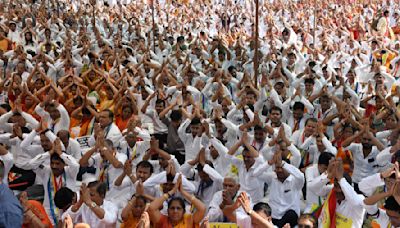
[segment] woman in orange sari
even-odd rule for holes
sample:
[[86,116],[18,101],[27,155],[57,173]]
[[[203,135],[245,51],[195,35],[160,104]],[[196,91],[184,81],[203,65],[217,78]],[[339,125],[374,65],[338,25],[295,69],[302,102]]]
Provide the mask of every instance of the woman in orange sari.
[[19,199],[23,208],[24,208],[24,219],[23,223],[22,228],[28,228],[32,227],[43,228],[53,228],[53,226],[49,219],[43,206],[40,202],[33,200],[28,200],[27,193],[23,191],[20,195]]
[[136,228],[139,223],[140,223],[141,215],[144,213],[146,205],[147,199],[142,196],[138,195],[140,196],[133,196],[132,198],[125,207],[122,211],[121,216],[123,222],[120,227],[123,228]]
[[[171,191],[156,199],[151,203],[148,210],[150,218],[153,224],[156,224],[155,227],[160,228],[197,228],[204,217],[206,210],[205,205],[198,199],[194,196],[185,191],[182,186],[182,178],[180,174],[177,182],[175,186]],[[185,200],[179,197],[173,197],[178,190],[185,199],[190,202],[195,209],[195,213],[185,213]],[[168,205],[168,215],[162,215],[159,208],[162,208],[164,201],[169,200]]]

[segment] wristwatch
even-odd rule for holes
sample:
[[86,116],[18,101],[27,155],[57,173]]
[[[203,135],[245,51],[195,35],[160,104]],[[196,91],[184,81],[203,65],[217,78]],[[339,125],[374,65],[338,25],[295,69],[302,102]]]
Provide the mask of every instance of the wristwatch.
[[250,216],[253,212],[253,210],[250,210],[246,213]]
[[97,206],[98,205],[94,202],[93,201],[90,205],[91,208],[96,208]]

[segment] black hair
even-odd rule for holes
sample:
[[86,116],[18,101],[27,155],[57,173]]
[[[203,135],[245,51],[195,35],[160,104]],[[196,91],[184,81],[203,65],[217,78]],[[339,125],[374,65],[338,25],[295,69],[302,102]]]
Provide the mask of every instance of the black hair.
[[267,215],[267,216],[271,216],[271,210],[270,206],[267,203],[261,202],[258,203],[253,206],[253,211],[257,212],[261,212],[260,211]]
[[66,187],[63,187],[59,189],[54,196],[54,202],[57,208],[64,210],[68,208],[73,202],[73,197],[74,199],[75,194],[72,190]]
[[184,199],[183,199],[180,197],[174,197],[168,201],[168,209],[171,205],[174,201],[180,202],[179,203],[181,207],[182,207],[184,212],[185,212],[185,203]]
[[[197,166],[197,168],[198,172],[202,172],[204,167],[203,165],[199,163]],[[208,160],[207,161],[206,159],[205,164],[210,166],[210,167],[214,168],[214,166],[212,162]]]
[[171,174],[167,174],[167,182],[173,182],[173,181],[175,177],[176,176],[174,176]]
[[304,111],[305,106],[304,105],[302,102],[295,102],[293,106],[293,110],[300,110]]
[[184,41],[184,36],[178,36],[177,38],[177,42]]
[[144,196],[140,195],[133,195],[132,198],[135,197],[137,201],[138,200],[142,200],[144,203],[145,205],[147,202],[147,200]]
[[165,107],[165,101],[162,99],[157,99],[156,102],[156,104],[161,104],[162,103]]
[[150,173],[151,175],[154,171],[154,169],[151,163],[146,160],[143,160],[139,162],[136,167],[136,171],[139,167],[145,168],[149,168],[150,169]]
[[182,118],[182,114],[180,110],[172,110],[170,115],[171,121],[180,121]]
[[319,121],[315,118],[311,117],[307,119],[305,123],[305,125],[307,125],[309,121],[317,123]]
[[264,128],[263,127],[259,125],[255,125],[254,127],[254,131],[261,131],[259,130],[264,131]]
[[51,156],[51,161],[56,160],[60,161],[65,164],[64,160],[60,157],[61,156],[56,153],[53,153]]
[[191,121],[190,125],[194,125],[201,124],[201,122],[200,118],[196,117],[194,117]]
[[388,210],[392,210],[398,212],[400,212],[400,206],[397,202],[393,196],[388,197],[385,201],[384,208]]
[[114,118],[114,114],[110,109],[106,109],[102,111],[107,112],[108,112],[108,116],[112,121]]
[[272,108],[271,106],[270,113],[275,110],[275,111],[279,111],[279,112],[282,116],[282,109],[281,108],[277,106],[273,106]]
[[87,186],[89,188],[96,187],[96,192],[100,194],[99,195],[105,198],[107,189],[107,184],[99,181],[92,181],[94,182],[90,182]]
[[11,106],[9,104],[5,103],[3,104],[1,104],[0,107],[4,109],[8,112],[11,110]]
[[288,53],[287,57],[288,55],[288,57],[293,56],[296,58],[296,54],[293,52],[289,52],[291,53]]
[[343,176],[350,185],[352,185],[352,180],[351,176],[347,173],[345,172],[343,175]]
[[313,78],[308,78],[304,80],[305,85],[307,83],[313,84],[314,86],[315,82]]
[[333,154],[326,152],[322,152],[324,153],[321,153],[318,159],[318,164],[325,165],[329,165],[329,161],[335,156]]

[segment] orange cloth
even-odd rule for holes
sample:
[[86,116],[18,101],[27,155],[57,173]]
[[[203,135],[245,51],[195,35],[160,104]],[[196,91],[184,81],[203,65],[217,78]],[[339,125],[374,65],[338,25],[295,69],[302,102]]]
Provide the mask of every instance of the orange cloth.
[[[31,210],[42,222],[42,224],[47,225],[48,226],[46,227],[53,228],[53,226],[48,216],[47,215],[45,210],[43,206],[40,202],[33,200],[28,200],[28,204]],[[30,228],[31,226],[23,224],[22,227],[25,228]]]
[[123,120],[121,115],[117,115],[119,116],[116,116],[115,121],[116,125],[117,125],[121,132],[126,129],[129,121],[129,118],[125,120]]
[[136,228],[138,223],[139,223],[140,219],[141,218],[134,218],[132,214],[131,212],[127,220],[128,221],[123,222],[120,227],[121,228]]
[[12,43],[11,41],[7,39],[4,39],[0,41],[0,49],[4,52],[9,51],[7,50],[12,50]]
[[173,227],[171,223],[169,221],[168,217],[164,215],[161,216],[161,218],[156,227],[159,228],[198,228],[199,226],[198,224],[192,225],[192,214],[186,214],[185,213],[184,218],[180,223]]

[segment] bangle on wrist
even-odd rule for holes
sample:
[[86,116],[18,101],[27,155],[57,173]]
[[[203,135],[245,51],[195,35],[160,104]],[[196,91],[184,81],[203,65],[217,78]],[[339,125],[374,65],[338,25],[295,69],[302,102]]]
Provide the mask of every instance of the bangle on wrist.
[[250,209],[247,213],[250,217],[253,212],[252,208],[251,211]]
[[163,196],[166,201],[169,197],[169,194],[165,193]]
[[192,195],[190,199],[191,204],[194,200],[195,199],[197,198],[193,195]]

